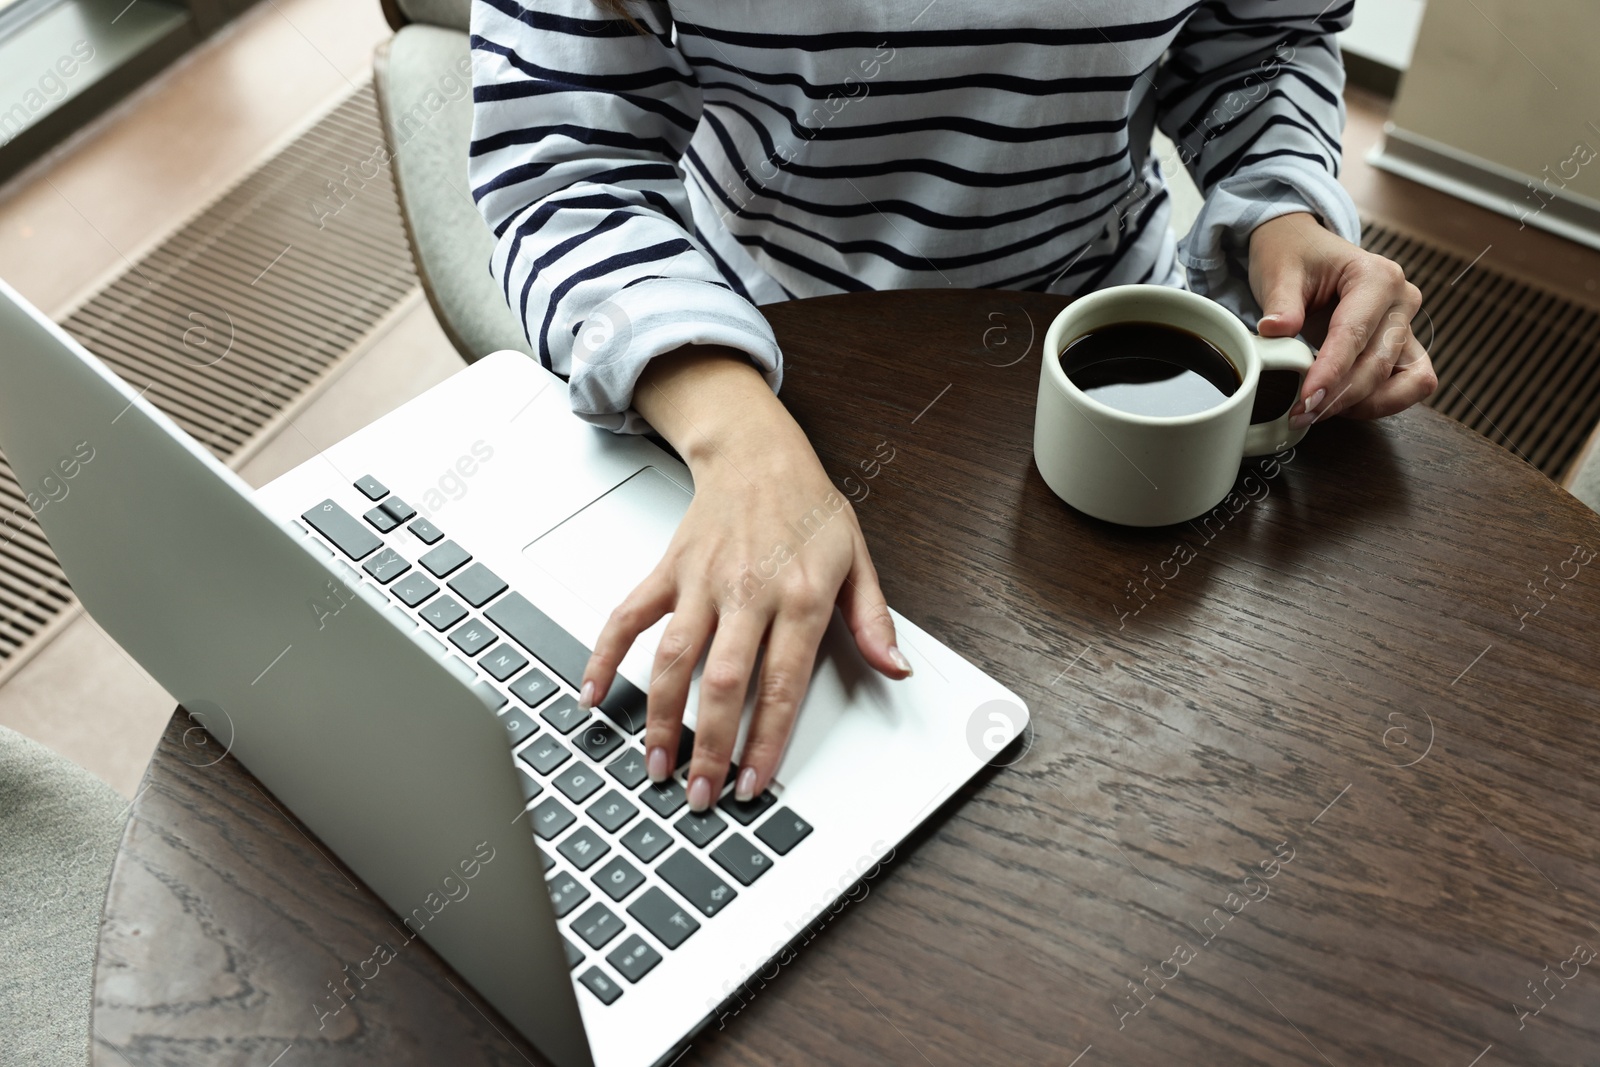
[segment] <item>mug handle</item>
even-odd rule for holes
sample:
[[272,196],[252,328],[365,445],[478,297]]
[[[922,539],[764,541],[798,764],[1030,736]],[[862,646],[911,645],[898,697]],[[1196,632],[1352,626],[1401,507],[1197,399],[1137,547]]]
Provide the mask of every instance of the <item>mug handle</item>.
[[[1297,337],[1267,338],[1252,335],[1250,339],[1259,356],[1262,371],[1294,371],[1299,373],[1299,382],[1296,388],[1296,404],[1304,382],[1304,378],[1314,362],[1315,351]],[[1283,416],[1273,421],[1250,425],[1246,434],[1243,455],[1249,457],[1272,454],[1299,443],[1310,427],[1296,428],[1289,426],[1289,415],[1287,410]]]

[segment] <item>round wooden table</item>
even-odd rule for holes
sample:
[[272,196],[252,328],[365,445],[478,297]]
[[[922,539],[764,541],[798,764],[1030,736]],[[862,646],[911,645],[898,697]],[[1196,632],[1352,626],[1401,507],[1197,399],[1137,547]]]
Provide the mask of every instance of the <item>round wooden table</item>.
[[[1246,464],[1235,508],[1214,522],[1148,531],[1115,527],[1077,514],[1051,495],[1031,463],[1031,427],[1042,337],[1063,299],[1007,292],[898,292],[817,299],[766,308],[788,357],[784,397],[860,517],[891,604],[1023,696],[1033,711],[1032,735],[926,827],[788,964],[749,986],[695,1042],[680,1064],[1300,1064],[1563,1065],[1600,1058],[1600,562],[1600,519],[1529,465],[1425,407],[1373,425],[1332,419],[1281,460]],[[100,1065],[519,1064],[540,1059],[418,941],[380,987],[319,1029],[325,981],[390,933],[396,919],[180,710],[160,744],[129,822],[109,892],[96,976],[95,1059]]]

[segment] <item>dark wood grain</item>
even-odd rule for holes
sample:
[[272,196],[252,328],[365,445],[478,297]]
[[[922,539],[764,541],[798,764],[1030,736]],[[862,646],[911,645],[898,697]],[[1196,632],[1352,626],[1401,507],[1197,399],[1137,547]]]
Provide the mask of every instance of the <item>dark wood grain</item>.
[[[1033,711],[1032,735],[937,818],[768,983],[755,982],[696,1042],[682,1064],[1474,1064],[1570,1064],[1600,1060],[1600,966],[1570,962],[1579,944],[1600,952],[1600,655],[1600,557],[1576,569],[1573,546],[1600,552],[1600,518],[1522,461],[1426,408],[1372,425],[1333,420],[1274,466],[1248,465],[1238,488],[1256,499],[1209,527],[1127,530],[1078,515],[1050,494],[1031,464],[1031,424],[1043,331],[1063,299],[1014,293],[902,292],[827,298],[767,308],[788,356],[784,397],[857,509],[891,604],[1023,696]],[[97,1063],[143,1063],[265,1063],[293,1041],[284,1063],[502,1063],[521,1059],[420,942],[334,1033],[319,1032],[308,999],[391,930],[392,917],[315,849],[230,758],[205,768],[180,713],[158,751],[113,877],[97,982]]]

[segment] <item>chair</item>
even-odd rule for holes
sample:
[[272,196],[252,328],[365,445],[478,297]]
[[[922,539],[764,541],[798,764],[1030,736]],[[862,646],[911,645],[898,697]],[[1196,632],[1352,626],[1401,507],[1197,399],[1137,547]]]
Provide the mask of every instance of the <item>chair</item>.
[[128,806],[114,790],[93,775],[36,742],[0,726],[0,1048],[0,1060],[37,1067],[81,1067],[88,1062],[95,959],[104,898]]
[[378,48],[374,63],[375,90],[403,220],[421,285],[443,331],[467,362],[503,348],[532,353],[522,327],[488,270],[495,239],[474,205],[466,177],[472,118],[468,0],[382,0],[384,15],[397,33]]
[[1590,436],[1561,483],[1572,495],[1591,508],[1600,511],[1600,426],[1597,426]]

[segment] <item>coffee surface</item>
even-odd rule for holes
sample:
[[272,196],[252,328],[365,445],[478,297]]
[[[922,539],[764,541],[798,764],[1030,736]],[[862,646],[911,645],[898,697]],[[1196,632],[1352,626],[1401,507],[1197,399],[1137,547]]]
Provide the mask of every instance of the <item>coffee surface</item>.
[[1199,413],[1218,406],[1237,391],[1242,382],[1232,363],[1208,341],[1185,330],[1158,323],[1113,323],[1072,340],[1060,356],[1062,367],[1072,383],[1095,400],[1126,413],[1149,416],[1179,416]]

